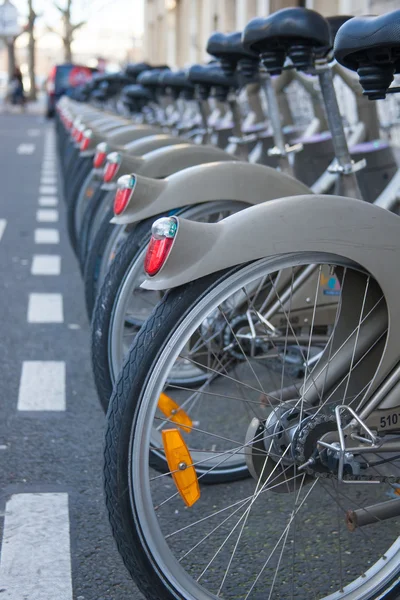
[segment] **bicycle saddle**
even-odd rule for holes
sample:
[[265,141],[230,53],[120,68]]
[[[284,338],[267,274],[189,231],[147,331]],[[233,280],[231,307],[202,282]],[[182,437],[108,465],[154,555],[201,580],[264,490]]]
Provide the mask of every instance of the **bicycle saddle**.
[[340,27],[348,20],[353,18],[353,16],[345,15],[334,15],[336,16],[325,17],[326,21],[329,23],[329,26],[331,34],[331,45],[333,46],[334,41],[336,37],[336,35]]
[[236,86],[236,78],[233,76],[227,76],[221,67],[218,63],[213,63],[209,65],[194,65],[188,69],[188,78],[191,83],[203,85],[211,87],[219,86],[228,88]]
[[160,84],[165,85],[169,87],[176,88],[181,90],[190,88],[191,89],[193,88],[193,84],[188,80],[187,74],[185,70],[171,71],[166,70],[160,74],[159,79]]
[[137,82],[144,86],[155,87],[159,87],[159,76],[167,69],[153,69],[149,70],[142,71],[137,78]]
[[102,101],[106,100],[106,96],[107,96],[105,91],[101,89],[94,89],[91,93],[90,95],[92,99],[100,101]]
[[259,57],[255,53],[243,47],[242,40],[242,36],[241,32],[226,34],[217,31],[216,33],[212,34],[208,41],[206,51],[211,55],[221,60],[226,59],[230,62],[237,63],[240,59],[249,58],[257,59]]
[[148,63],[140,62],[142,63],[133,63],[126,65],[125,70],[124,68],[125,73],[129,78],[134,79],[136,80],[137,76],[143,71],[151,69],[150,65],[146,64]]
[[271,74],[280,74],[287,54],[290,56],[296,68],[301,69],[309,66],[311,51],[323,56],[328,52],[331,46],[331,35],[329,24],[325,18],[315,11],[304,8],[287,8],[278,11],[265,18],[257,18],[250,21],[244,30],[242,38],[243,45],[246,50],[258,53],[261,57],[264,65]]
[[127,98],[136,99],[152,100],[152,95],[149,89],[139,84],[130,84],[132,85],[125,86],[122,91]]
[[337,61],[344,66],[352,70],[357,71],[360,78],[360,83],[370,99],[381,99],[385,97],[388,88],[393,80],[394,74],[400,73],[400,9],[377,17],[356,17],[346,22],[339,30],[335,39],[334,54]]

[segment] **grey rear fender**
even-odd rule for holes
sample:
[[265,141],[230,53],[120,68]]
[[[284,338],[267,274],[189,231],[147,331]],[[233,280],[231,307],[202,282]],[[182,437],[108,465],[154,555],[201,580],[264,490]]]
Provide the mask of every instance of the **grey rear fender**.
[[105,140],[109,143],[114,145],[123,146],[133,141],[141,138],[147,136],[156,135],[162,132],[159,128],[151,127],[144,125],[133,125],[122,125],[105,136]]
[[[262,203],[268,200],[293,195],[310,193],[309,188],[300,182],[269,167],[230,160],[224,162],[212,162],[199,164],[176,172],[161,181],[156,180],[142,175],[150,164],[143,165],[140,173],[136,177],[136,184],[129,202],[123,213],[113,218],[112,222],[118,224],[125,224],[140,221],[176,209],[201,203],[225,200],[241,202],[249,205]],[[163,152],[168,152],[169,148],[163,148]],[[189,150],[185,149],[182,156]]]
[[151,135],[135,140],[124,146],[124,152],[134,155],[142,155],[162,147],[174,145],[181,145],[187,143],[184,139],[175,136],[164,134],[160,134],[156,135]]
[[178,223],[177,233],[168,259],[158,274],[141,284],[145,289],[162,290],[181,285],[215,272],[262,258],[285,254],[304,252],[323,252],[342,256],[367,268],[379,282],[382,276],[377,265],[387,273],[396,272],[400,246],[400,218],[388,212],[363,201],[334,196],[314,195],[302,195],[283,198],[262,203],[234,214],[217,223],[211,224],[192,221],[177,217]]

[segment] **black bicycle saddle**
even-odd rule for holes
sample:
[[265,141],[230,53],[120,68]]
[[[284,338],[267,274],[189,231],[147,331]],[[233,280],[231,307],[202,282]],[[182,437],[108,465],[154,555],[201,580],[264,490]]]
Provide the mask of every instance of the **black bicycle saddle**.
[[136,79],[139,74],[144,71],[147,70],[151,69],[150,65],[146,64],[148,63],[140,62],[142,63],[131,63],[127,65],[126,66],[124,70],[127,76],[132,79]]
[[304,8],[287,8],[278,11],[265,18],[258,18],[251,20],[245,28],[242,37],[243,46],[246,50],[254,52],[261,56],[264,65],[273,75],[281,72],[286,56],[290,56],[296,68],[301,69],[310,65],[310,51],[320,55],[325,55],[331,47],[331,33],[328,21],[321,15],[315,11]]
[[159,78],[161,74],[165,72],[166,69],[152,69],[143,71],[139,74],[137,78],[137,82],[144,86],[153,87],[159,87]]
[[358,72],[361,84],[369,98],[374,99],[384,98],[387,90],[393,80],[394,74],[400,73],[400,9],[381,16],[354,17],[342,25],[335,38],[334,53],[336,60],[345,67]]
[[218,63],[213,63],[209,65],[194,65],[189,68],[187,76],[190,82],[211,87],[219,86],[228,88],[236,86],[236,78],[233,76],[227,76],[221,67]]
[[127,98],[145,100],[152,100],[152,95],[149,89],[139,84],[130,84],[132,85],[125,86],[122,91]]
[[247,58],[257,59],[258,55],[251,51],[244,48],[242,42],[242,33],[238,32],[227,34],[217,32],[212,34],[208,41],[206,50],[210,55],[214,56],[220,60],[224,60],[225,59],[236,64],[240,59]]
[[327,21],[329,24],[331,35],[331,42],[332,46],[333,46],[336,35],[341,26],[350,19],[354,17],[353,16],[345,15],[334,15],[336,16],[325,17]]

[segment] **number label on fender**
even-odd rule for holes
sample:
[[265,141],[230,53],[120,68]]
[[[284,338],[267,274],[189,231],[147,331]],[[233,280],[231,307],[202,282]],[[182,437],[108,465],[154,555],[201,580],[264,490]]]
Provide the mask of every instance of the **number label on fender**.
[[375,411],[367,418],[366,423],[371,429],[376,430],[382,430],[386,431],[393,430],[400,430],[400,407],[394,407],[390,409],[380,410]]
[[390,413],[380,417],[380,429],[388,429],[400,427],[400,412],[393,412],[391,413]]

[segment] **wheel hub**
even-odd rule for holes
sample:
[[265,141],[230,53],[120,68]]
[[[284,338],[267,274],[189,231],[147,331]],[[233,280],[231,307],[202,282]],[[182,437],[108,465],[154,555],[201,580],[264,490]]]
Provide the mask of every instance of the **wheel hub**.
[[[324,434],[336,430],[336,421],[334,416],[320,414],[313,416],[311,407],[300,406],[298,402],[293,400],[284,403],[272,411],[266,420],[253,419],[248,429],[246,437],[246,462],[252,476],[259,482],[264,483],[271,481],[270,489],[275,492],[286,493],[292,492],[296,487],[295,479],[301,475],[306,477],[306,481],[311,481],[316,474],[332,474],[332,469],[335,465],[334,461],[328,457],[326,451],[318,446],[318,442]],[[312,472],[308,468],[306,472],[299,469],[308,461],[313,463]]]

